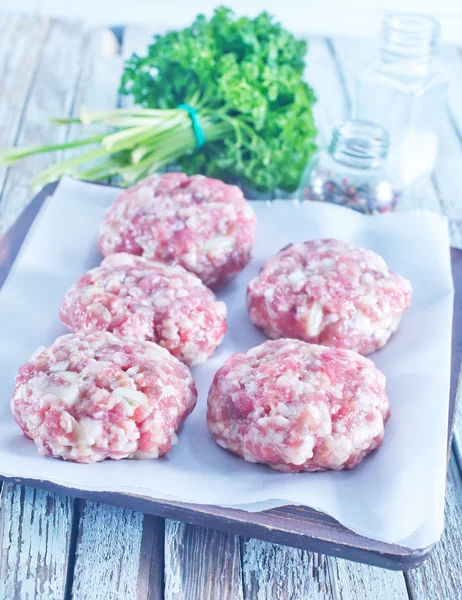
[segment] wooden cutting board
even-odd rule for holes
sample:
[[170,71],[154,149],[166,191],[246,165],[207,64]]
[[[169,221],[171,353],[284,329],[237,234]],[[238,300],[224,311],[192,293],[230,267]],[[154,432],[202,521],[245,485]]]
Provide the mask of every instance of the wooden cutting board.
[[[115,505],[170,519],[174,519],[259,539],[395,570],[406,570],[420,565],[428,556],[434,546],[416,550],[372,540],[353,533],[331,517],[307,507],[288,506],[252,514],[241,510],[168,501],[158,501],[129,494],[91,492],[57,485],[45,480],[27,480],[14,478],[15,482],[72,496]],[[451,257],[455,291],[449,419],[448,454],[449,459],[454,418],[460,383],[462,350],[462,251],[451,248]],[[47,185],[31,202],[8,232],[0,240],[0,288],[4,282],[28,232],[47,197],[53,194],[57,183]]]

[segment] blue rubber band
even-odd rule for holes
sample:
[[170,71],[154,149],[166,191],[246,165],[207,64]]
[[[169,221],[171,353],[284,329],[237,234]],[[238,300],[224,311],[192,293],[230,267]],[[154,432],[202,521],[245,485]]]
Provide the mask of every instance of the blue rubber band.
[[181,109],[187,111],[191,119],[194,133],[196,142],[196,149],[200,148],[206,143],[206,138],[203,130],[200,124],[198,114],[194,108],[188,104],[181,104],[177,106],[177,109]]

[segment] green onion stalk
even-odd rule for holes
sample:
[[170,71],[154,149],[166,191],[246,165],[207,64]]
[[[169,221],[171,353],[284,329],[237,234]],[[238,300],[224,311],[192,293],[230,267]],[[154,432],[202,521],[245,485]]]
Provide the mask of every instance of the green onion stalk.
[[[131,185],[144,177],[161,170],[184,155],[193,152],[196,148],[196,140],[190,115],[183,109],[124,108],[109,110],[94,110],[82,107],[79,118],[51,119],[52,123],[63,126],[78,123],[87,126],[104,128],[104,132],[99,134],[95,133],[81,140],[57,144],[14,148],[0,152],[0,164],[11,165],[24,158],[32,155],[90,146],[91,147],[78,155],[48,167],[31,180],[31,186],[35,189],[40,189],[47,183],[57,180],[66,175],[81,179],[95,181],[103,181],[116,176],[123,185]],[[197,113],[199,121],[207,142],[222,139],[235,132],[237,126],[229,116],[219,111],[198,108]]]

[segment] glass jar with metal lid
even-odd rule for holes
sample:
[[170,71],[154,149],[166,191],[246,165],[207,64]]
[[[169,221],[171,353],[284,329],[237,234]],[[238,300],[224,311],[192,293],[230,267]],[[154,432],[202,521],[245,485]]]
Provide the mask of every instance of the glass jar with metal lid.
[[321,150],[307,166],[301,184],[299,199],[325,201],[345,206],[366,213],[384,213],[394,209],[402,190],[402,186],[399,174],[388,165],[387,160],[389,145],[389,138],[387,132],[375,123],[359,120],[352,120],[341,123],[334,131],[330,145],[326,150]]

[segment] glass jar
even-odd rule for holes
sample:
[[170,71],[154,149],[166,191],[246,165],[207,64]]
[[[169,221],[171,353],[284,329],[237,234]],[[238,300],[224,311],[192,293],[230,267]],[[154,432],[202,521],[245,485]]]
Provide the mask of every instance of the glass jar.
[[310,200],[325,201],[345,206],[366,213],[382,213],[391,211],[395,207],[402,189],[399,174],[391,169],[387,162],[389,139],[387,132],[380,126],[370,122],[358,120],[344,121],[334,130],[332,140],[328,149],[320,151],[308,164],[302,179],[300,195],[300,200]]
[[405,186],[433,170],[437,155],[438,137],[446,102],[446,77],[436,57],[436,48],[440,33],[439,23],[429,16],[406,14],[393,14],[384,19],[382,30],[382,42],[379,59],[358,73],[356,79],[356,91],[352,109],[352,117],[372,121],[384,127],[390,135],[390,163],[400,171]]

